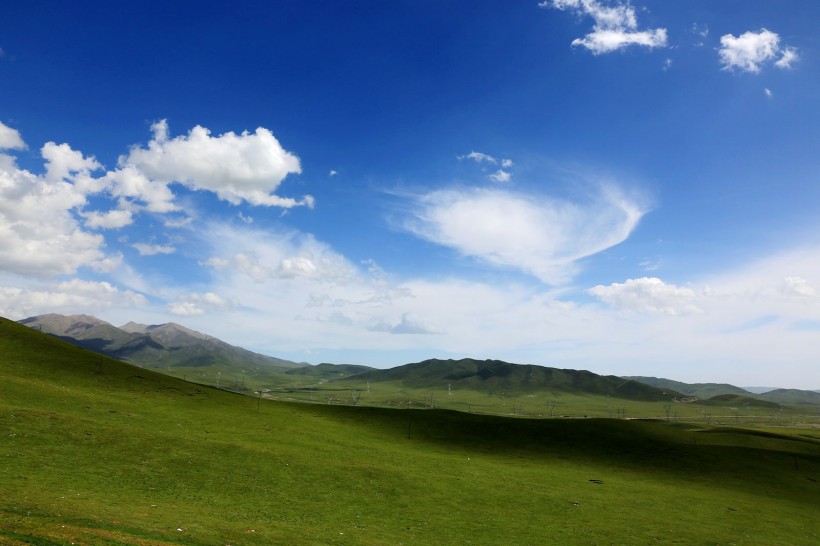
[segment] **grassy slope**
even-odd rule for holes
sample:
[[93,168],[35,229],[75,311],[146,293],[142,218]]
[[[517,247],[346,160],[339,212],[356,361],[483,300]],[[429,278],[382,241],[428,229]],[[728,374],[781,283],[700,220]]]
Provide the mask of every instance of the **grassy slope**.
[[696,429],[688,425],[602,420],[518,420],[451,412],[293,404],[262,401],[200,387],[85,352],[0,318],[0,544],[275,544],[411,544],[424,543],[523,544],[658,543],[815,544],[820,538],[819,514],[820,444],[816,432],[793,436],[725,429]]

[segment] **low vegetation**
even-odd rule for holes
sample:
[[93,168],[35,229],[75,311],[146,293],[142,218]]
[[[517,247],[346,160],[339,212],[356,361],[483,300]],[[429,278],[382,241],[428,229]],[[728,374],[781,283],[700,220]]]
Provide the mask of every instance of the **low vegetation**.
[[550,544],[817,544],[820,540],[820,434],[814,429],[748,430],[695,423],[614,419],[521,419],[438,409],[396,409],[334,404],[295,404],[239,395],[197,385],[97,355],[0,318],[0,543],[7,544]]

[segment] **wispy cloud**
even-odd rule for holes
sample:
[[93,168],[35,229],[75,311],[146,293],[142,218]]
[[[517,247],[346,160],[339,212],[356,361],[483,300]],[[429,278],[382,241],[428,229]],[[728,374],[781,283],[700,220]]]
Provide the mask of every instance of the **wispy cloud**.
[[499,159],[491,155],[480,152],[472,151],[468,154],[457,156],[458,160],[470,159],[479,164],[500,165],[501,168],[486,176],[491,182],[506,183],[512,181],[512,174],[509,169],[513,167],[514,164],[512,160],[508,158]]
[[626,239],[646,211],[640,203],[627,197],[615,187],[602,187],[592,199],[583,203],[574,203],[551,197],[497,190],[439,190],[415,197],[415,211],[404,222],[404,229],[424,239],[451,248],[459,253],[496,266],[515,269],[531,274],[548,284],[562,284],[571,279],[577,268],[576,261],[611,247]]

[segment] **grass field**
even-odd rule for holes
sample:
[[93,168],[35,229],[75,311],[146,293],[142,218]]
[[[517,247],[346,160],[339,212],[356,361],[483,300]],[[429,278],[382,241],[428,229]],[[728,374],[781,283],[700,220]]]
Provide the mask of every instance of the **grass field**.
[[6,320],[0,320],[0,544],[624,544],[818,544],[820,533],[820,431],[797,428],[765,430],[709,426],[701,422],[632,421],[613,419],[521,419],[439,409],[410,409],[279,402],[239,395],[185,382],[83,351]]

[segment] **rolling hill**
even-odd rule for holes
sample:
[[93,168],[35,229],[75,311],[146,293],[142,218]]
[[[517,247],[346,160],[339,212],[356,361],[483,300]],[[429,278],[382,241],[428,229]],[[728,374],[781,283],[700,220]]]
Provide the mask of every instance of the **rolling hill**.
[[698,383],[690,384],[663,378],[640,376],[626,376],[625,378],[643,383],[661,389],[671,389],[686,395],[706,399],[716,396],[723,395],[728,395],[749,396],[750,392],[730,384],[708,383]]
[[750,405],[754,407],[766,407],[773,408],[781,405],[802,406],[820,406],[820,394],[815,391],[794,389],[761,389],[766,392],[753,392],[728,384],[704,383],[689,384],[662,378],[634,376],[627,378],[649,385],[665,389],[672,389],[687,395],[699,398],[706,405],[724,405],[728,403],[738,403],[742,405]]
[[0,538],[1,544],[139,544],[151,546],[233,544],[517,544],[664,543],[815,544],[820,534],[816,506],[820,476],[820,439],[808,429],[788,434],[672,423],[602,419],[514,419],[436,410],[407,410],[270,402],[203,387],[94,353],[0,318]]
[[684,397],[678,392],[660,389],[635,381],[612,376],[603,376],[587,371],[561,369],[532,365],[514,364],[496,360],[478,360],[472,359],[450,360],[431,359],[383,370],[373,370],[347,378],[352,381],[398,381],[408,387],[448,387],[454,389],[471,389],[484,392],[501,392],[516,394],[539,391],[568,392],[609,396],[626,399],[653,401],[668,401]]
[[780,404],[797,405],[820,406],[820,394],[814,391],[810,391],[794,389],[776,389],[756,396],[762,400],[773,402]]

